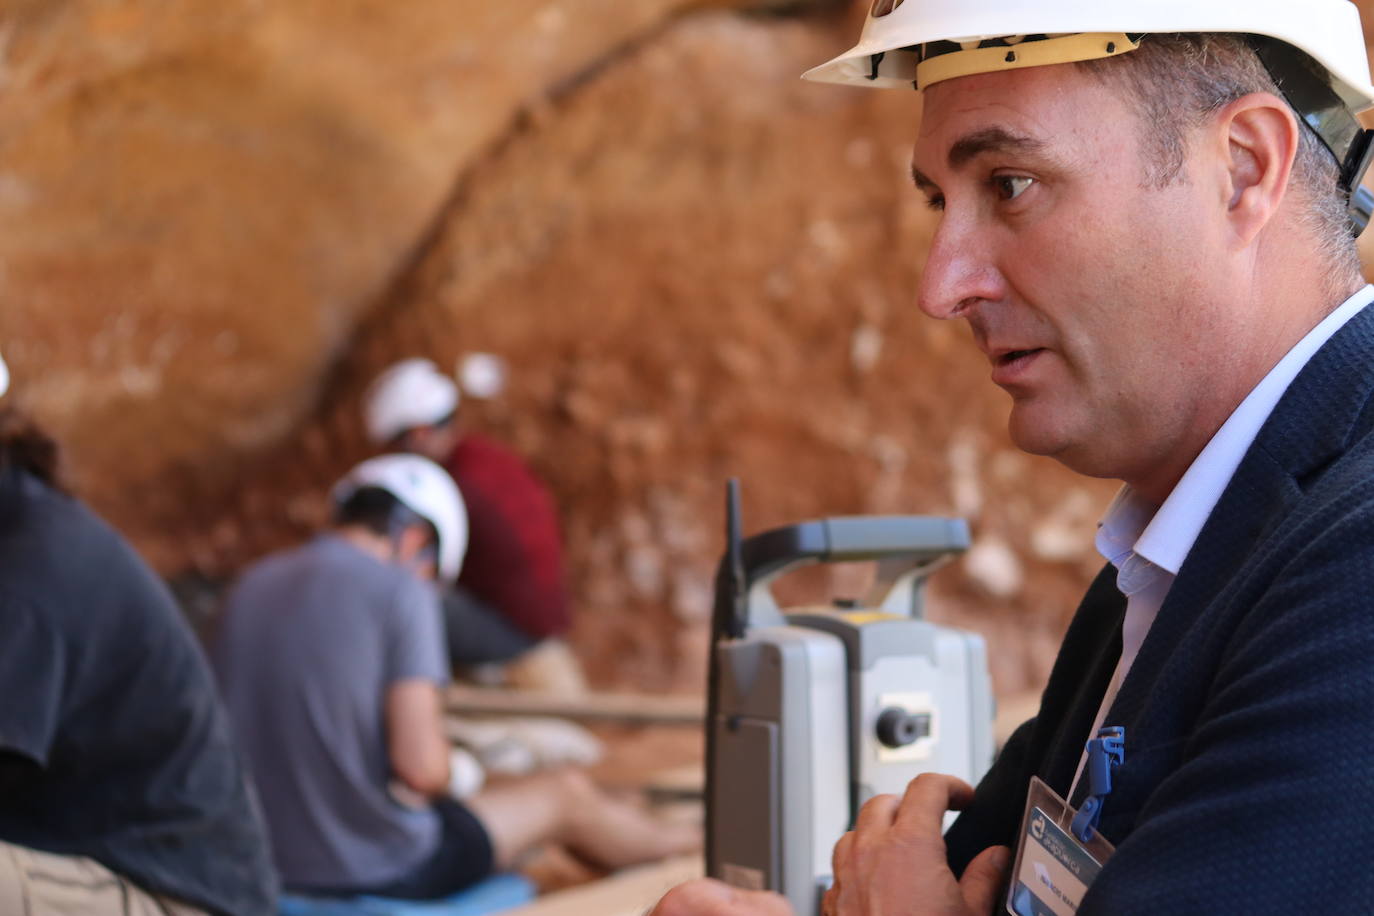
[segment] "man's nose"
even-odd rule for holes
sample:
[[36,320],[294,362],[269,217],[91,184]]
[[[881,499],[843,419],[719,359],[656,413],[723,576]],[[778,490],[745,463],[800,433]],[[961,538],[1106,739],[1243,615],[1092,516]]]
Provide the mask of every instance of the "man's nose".
[[1005,282],[994,260],[990,240],[967,221],[954,218],[947,213],[935,233],[919,286],[918,304],[921,310],[932,317],[942,319],[965,317],[968,310],[982,301],[996,301],[1003,296]]

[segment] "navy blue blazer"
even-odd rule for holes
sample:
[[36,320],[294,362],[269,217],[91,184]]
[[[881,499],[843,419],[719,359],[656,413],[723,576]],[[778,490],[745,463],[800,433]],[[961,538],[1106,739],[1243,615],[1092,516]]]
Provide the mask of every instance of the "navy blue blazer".
[[[1118,849],[1082,902],[1079,914],[1374,913],[1374,306],[1355,316],[1317,352],[1286,392],[1239,466],[1177,576],[1104,723],[1126,727],[1126,757],[1104,806],[1100,828]],[[1016,731],[979,787],[973,805],[946,833],[950,862],[956,873],[989,844],[1014,845],[1030,776],[1036,774],[1062,795],[1067,791],[1119,654],[1124,606],[1110,565],[1093,582],[1068,630],[1036,717]]]

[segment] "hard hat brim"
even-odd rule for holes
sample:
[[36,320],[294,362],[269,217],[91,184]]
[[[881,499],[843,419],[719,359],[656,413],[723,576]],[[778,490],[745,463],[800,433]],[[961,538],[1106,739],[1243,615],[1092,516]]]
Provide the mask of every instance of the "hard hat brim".
[[[1059,5],[1016,3],[969,9],[966,0],[946,0],[942,2],[906,3],[881,19],[869,18],[858,45],[802,75],[804,80],[880,88],[916,88],[916,56],[912,47],[935,41],[975,41],[1009,35],[1034,34],[1189,32],[1243,33],[1270,36],[1300,49],[1322,64],[1333,77],[1332,87],[1353,112],[1374,107],[1374,88],[1371,84],[1358,10],[1348,2],[1313,4],[1297,17],[1289,0],[1248,0],[1239,13],[1235,4],[1201,4],[1193,0],[1166,0],[1142,9],[1138,2],[1105,2],[1085,11],[1081,3]],[[883,55],[875,68],[875,56]]]

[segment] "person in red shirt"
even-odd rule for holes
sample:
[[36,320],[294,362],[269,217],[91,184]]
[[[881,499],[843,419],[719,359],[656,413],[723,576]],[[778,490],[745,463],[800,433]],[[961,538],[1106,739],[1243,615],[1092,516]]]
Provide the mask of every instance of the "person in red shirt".
[[584,687],[580,669],[562,640],[570,626],[570,609],[563,567],[561,533],[553,497],[520,455],[492,438],[463,430],[459,421],[460,388],[428,359],[410,358],[389,367],[369,386],[364,398],[365,427],[372,442],[389,450],[417,453],[444,465],[458,486],[468,509],[470,532],[469,550],[455,589],[444,602],[451,661],[458,665],[511,662],[505,678],[517,685],[567,691]]

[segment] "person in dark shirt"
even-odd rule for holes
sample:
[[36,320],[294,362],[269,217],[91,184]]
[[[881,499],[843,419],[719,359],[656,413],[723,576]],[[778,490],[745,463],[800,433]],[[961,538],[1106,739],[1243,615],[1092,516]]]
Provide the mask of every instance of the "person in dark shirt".
[[275,912],[277,890],[264,828],[202,654],[162,583],[115,531],[63,491],[56,475],[57,446],[13,407],[0,405],[0,910],[28,914],[217,914],[253,916]]
[[565,691],[583,689],[582,673],[562,639],[571,624],[557,511],[552,496],[521,456],[489,437],[461,429],[458,415],[461,396],[458,385],[427,359],[409,358],[390,367],[373,382],[365,395],[364,414],[368,435],[376,445],[395,451],[417,453],[444,466],[458,485],[467,507],[470,527],[469,551],[456,587],[444,599],[451,662],[460,665],[513,661],[507,679],[520,685]]

